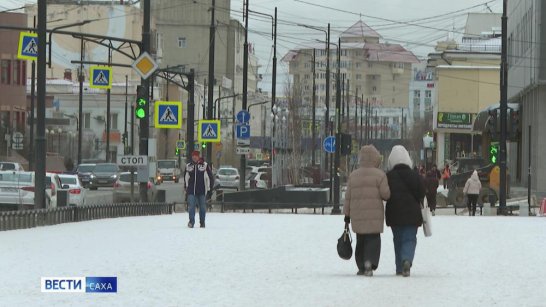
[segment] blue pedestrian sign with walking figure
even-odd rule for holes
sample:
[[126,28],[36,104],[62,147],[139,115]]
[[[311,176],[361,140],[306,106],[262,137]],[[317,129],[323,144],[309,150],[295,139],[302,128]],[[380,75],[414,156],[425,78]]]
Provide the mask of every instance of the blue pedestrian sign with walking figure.
[[37,44],[38,38],[36,33],[26,32],[21,32],[19,42],[18,49],[18,53],[17,58],[25,60],[36,60],[38,53],[38,46]]
[[198,141],[201,143],[206,143],[208,142],[217,143],[221,142],[221,132],[220,128],[221,124],[219,120],[200,120],[198,124]]
[[326,152],[331,153],[335,153],[336,149],[336,140],[335,136],[330,136],[326,138],[325,138],[323,142],[323,147]]
[[182,102],[178,101],[156,101],[154,105],[154,123],[156,128],[178,129],[182,129]]
[[91,77],[89,86],[92,88],[105,89],[111,89],[112,85],[112,68],[103,66],[93,66],[89,68]]

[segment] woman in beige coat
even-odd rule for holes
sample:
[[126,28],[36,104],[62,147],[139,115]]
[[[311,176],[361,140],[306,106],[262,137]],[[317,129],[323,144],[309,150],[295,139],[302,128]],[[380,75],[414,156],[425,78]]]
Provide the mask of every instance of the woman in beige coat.
[[360,167],[353,171],[349,178],[345,199],[344,210],[346,223],[352,223],[352,229],[357,235],[357,242],[355,252],[355,259],[359,270],[357,275],[373,276],[373,270],[377,269],[380,257],[381,243],[380,235],[383,231],[384,223],[384,208],[383,201],[390,199],[390,193],[387,176],[379,167],[381,162],[381,158],[379,153],[373,145],[368,145],[361,148],[359,158]]

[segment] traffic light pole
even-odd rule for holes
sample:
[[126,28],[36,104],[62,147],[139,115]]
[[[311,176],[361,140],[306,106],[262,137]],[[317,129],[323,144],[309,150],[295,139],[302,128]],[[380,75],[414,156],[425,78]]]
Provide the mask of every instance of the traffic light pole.
[[[209,54],[209,60],[208,83],[208,93],[207,114],[206,118],[210,120],[213,119],[214,85],[215,53],[215,30],[216,32],[215,23],[215,0],[212,0],[211,13],[210,29],[209,34],[210,39]],[[212,162],[212,146],[208,145],[206,149],[206,158],[209,164],[213,163]]]
[[506,144],[507,138],[507,112],[508,106],[507,102],[508,74],[507,51],[507,0],[503,0],[503,14],[501,19],[502,27],[502,38],[501,36],[502,44],[501,54],[500,99],[500,164],[500,171],[499,204],[501,207],[506,206],[507,190],[507,148]]
[[46,0],[38,0],[37,4],[38,8],[38,28],[37,26],[38,42],[37,71],[37,113],[35,147],[36,151],[35,176],[35,197],[34,199],[35,209],[45,208],[46,194],[46,184],[45,180],[46,166],[46,149],[45,128],[46,102],[45,104],[46,92],[46,39],[47,7]]
[[341,159],[341,116],[340,112],[341,104],[341,86],[340,82],[341,78],[340,68],[341,50],[341,41],[342,40],[338,39],[337,52],[337,68],[336,91],[336,140],[335,144],[336,150],[335,149],[334,169],[333,167],[334,175],[334,206],[332,210],[332,214],[341,214],[340,205],[340,182],[339,171]]
[[[248,37],[249,1],[251,0],[245,0],[246,4],[243,14],[245,18],[245,39],[244,44],[243,67],[243,86],[242,109],[245,110],[247,109],[247,101],[248,95],[247,91],[248,87],[248,60],[249,56],[248,43]],[[245,183],[246,175],[245,177],[246,169],[246,155],[241,155],[240,162],[240,171],[239,169],[240,177],[240,187],[239,187],[241,191],[245,190],[246,185]]]
[[[143,0],[142,7],[143,5],[143,19],[142,42],[142,52],[150,52],[150,31],[151,23],[150,0]],[[147,103],[145,107],[146,108],[145,112],[146,116],[140,120],[140,129],[139,152],[140,155],[148,156],[148,149],[149,127],[149,103]],[[139,188],[140,198],[142,202],[148,202],[147,193],[147,182],[141,182]],[[146,79],[142,79],[141,83],[144,88],[146,95],[149,95],[149,83]]]

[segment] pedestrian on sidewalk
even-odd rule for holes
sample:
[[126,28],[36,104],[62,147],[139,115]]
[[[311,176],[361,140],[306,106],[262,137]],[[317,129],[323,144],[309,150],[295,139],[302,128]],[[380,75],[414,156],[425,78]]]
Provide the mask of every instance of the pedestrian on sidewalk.
[[188,203],[189,220],[188,227],[193,228],[195,224],[195,216],[196,206],[199,206],[199,211],[200,227],[205,229],[205,221],[207,205],[206,198],[210,198],[214,184],[214,178],[210,167],[209,166],[200,155],[199,151],[192,151],[192,161],[186,165],[184,176],[184,186]]
[[391,196],[386,205],[386,224],[392,228],[395,253],[396,275],[402,275],[405,277],[409,277],[414,258],[417,241],[417,229],[421,226],[423,222],[421,210],[421,205],[425,196],[425,189],[422,178],[419,174],[412,170],[412,162],[408,152],[403,146],[398,145],[393,147],[388,160],[388,167],[389,171],[387,175]]
[[475,216],[478,199],[482,186],[478,174],[477,170],[474,171],[470,178],[466,182],[463,192],[467,197],[467,205],[469,213],[469,216]]
[[426,175],[425,181],[426,195],[427,202],[431,212],[434,217],[435,212],[437,201],[437,192],[439,185],[439,179],[441,175],[436,165],[433,165],[430,171]]
[[444,189],[447,189],[447,185],[449,180],[451,176],[451,170],[449,164],[446,163],[446,164],[443,171],[442,176],[443,185]]
[[384,201],[390,199],[390,192],[386,175],[379,167],[381,162],[381,155],[373,145],[366,145],[361,148],[359,156],[359,168],[353,171],[350,175],[348,182],[344,205],[345,221],[346,224],[352,223],[352,229],[356,233],[357,241],[355,252],[355,258],[358,269],[357,275],[373,276],[373,271],[377,269],[379,263],[381,248],[381,239],[380,235],[383,231],[384,225]]

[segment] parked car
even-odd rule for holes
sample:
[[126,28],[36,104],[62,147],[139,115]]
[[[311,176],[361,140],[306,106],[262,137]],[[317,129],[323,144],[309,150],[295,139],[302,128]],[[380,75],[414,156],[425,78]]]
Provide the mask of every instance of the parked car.
[[24,171],[24,170],[23,166],[19,163],[15,162],[0,162],[0,171]]
[[64,187],[68,186],[69,194],[69,199],[68,204],[71,206],[81,206],[85,204],[86,190],[83,186],[77,175],[60,174],[59,177],[64,189]]
[[[131,202],[131,172],[124,172],[119,174],[119,178],[114,185],[113,196],[114,203]],[[139,186],[137,179],[137,173],[135,172],[133,176],[134,188],[133,201],[140,201]],[[153,201],[155,197],[157,190],[155,185],[150,181],[148,183],[148,201]]]
[[[5,209],[11,210],[16,209],[20,206],[24,209],[30,209],[34,208],[35,187],[35,172],[23,172],[5,171],[0,173],[0,205]],[[46,173],[45,181],[46,187],[46,191],[45,208],[52,208],[57,207],[57,192],[63,189],[58,175],[53,173]]]
[[251,176],[247,182],[247,188],[252,189],[266,189],[271,188],[271,176],[269,173],[263,172],[259,172],[261,173],[256,173]]
[[93,173],[93,169],[95,168],[96,164],[79,164],[76,171],[79,178],[83,186],[87,188],[90,184],[91,180],[91,176]]
[[219,168],[216,177],[217,186],[222,189],[229,188],[238,190],[239,188],[239,180],[240,178],[239,173],[237,169],[232,167]]
[[112,163],[100,163],[96,164],[90,176],[90,184],[89,186],[91,190],[96,190],[100,187],[113,187],[116,182],[117,182],[119,174],[119,169],[117,165]]

